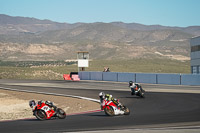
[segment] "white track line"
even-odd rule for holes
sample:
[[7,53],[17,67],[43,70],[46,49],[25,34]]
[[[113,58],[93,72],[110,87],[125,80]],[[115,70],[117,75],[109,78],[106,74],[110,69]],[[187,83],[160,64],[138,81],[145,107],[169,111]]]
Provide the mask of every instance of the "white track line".
[[[82,99],[91,101],[100,103],[101,102],[97,99],[89,98],[80,96],[70,95],[61,94],[53,93],[39,92],[36,91],[22,90],[10,88],[0,87],[0,89],[13,91],[24,92],[30,93],[43,94],[49,95],[60,96],[69,97]],[[91,110],[83,112],[77,113],[67,114],[67,116],[75,115],[84,114],[97,112],[101,112],[103,110],[96,109],[95,110]],[[32,119],[30,118],[25,118],[23,119],[17,119],[19,120]],[[7,121],[14,121],[12,120],[4,120]]]
[[99,102],[97,103],[101,102],[97,99],[95,99],[86,97],[71,95],[67,95],[63,94],[53,93],[39,92],[35,91],[25,90],[14,89],[10,88],[0,87],[0,89],[8,90],[15,91],[23,92],[32,93],[43,94],[50,95],[61,96],[70,97],[82,99],[91,101],[95,102]]

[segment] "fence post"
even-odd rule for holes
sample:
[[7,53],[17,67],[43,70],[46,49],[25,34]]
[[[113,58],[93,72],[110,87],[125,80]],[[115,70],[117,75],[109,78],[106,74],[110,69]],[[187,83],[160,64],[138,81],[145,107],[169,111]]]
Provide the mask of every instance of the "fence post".
[[117,73],[117,83],[118,81],[118,71]]
[[135,84],[136,82],[136,72],[135,74]]
[[158,74],[156,74],[156,84],[158,84]]

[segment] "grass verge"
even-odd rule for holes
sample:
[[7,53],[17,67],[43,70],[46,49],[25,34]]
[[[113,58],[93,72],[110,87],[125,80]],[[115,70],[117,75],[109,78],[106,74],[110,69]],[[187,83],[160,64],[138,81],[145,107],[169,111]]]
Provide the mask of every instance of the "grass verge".
[[[87,71],[102,71],[105,66],[110,68],[111,72],[133,72],[154,73],[190,73],[190,62],[188,61],[183,61],[185,62],[175,60],[159,59],[134,59],[132,60],[98,60],[90,61],[89,66],[86,70]],[[0,78],[3,79],[35,79],[54,80],[61,80],[63,79],[62,75],[65,74],[69,74],[70,72],[74,72],[78,71],[77,64],[66,65],[57,65],[55,64],[51,65],[51,63],[49,64],[44,66],[44,65],[39,66],[38,64],[37,66],[31,65],[23,66],[17,67],[19,66],[0,66]]]

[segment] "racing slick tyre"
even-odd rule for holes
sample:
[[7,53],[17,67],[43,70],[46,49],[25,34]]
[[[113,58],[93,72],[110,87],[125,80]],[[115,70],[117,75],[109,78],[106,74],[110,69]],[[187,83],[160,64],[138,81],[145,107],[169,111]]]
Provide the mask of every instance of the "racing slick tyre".
[[104,110],[105,114],[109,116],[114,116],[114,111],[113,107],[109,106],[110,109],[106,108]]
[[41,110],[38,110],[34,111],[34,114],[38,120],[46,120],[47,117],[45,112]]
[[66,118],[66,114],[65,111],[60,108],[58,108],[57,111],[57,117],[60,119],[65,119]]
[[144,93],[141,89],[139,92],[140,97],[143,98],[144,98]]
[[125,106],[123,106],[124,115],[129,115],[130,114],[130,110]]
[[142,99],[143,98],[145,97],[143,92],[141,95]]

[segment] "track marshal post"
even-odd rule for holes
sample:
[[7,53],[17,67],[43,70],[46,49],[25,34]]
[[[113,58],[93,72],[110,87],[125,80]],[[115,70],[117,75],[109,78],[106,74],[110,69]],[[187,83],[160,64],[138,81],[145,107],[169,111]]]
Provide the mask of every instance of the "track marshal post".
[[85,51],[78,51],[77,53],[78,67],[78,72],[81,71],[85,71],[85,68],[88,67],[89,67],[89,52]]

